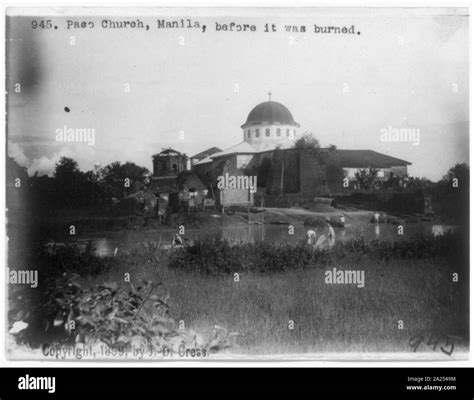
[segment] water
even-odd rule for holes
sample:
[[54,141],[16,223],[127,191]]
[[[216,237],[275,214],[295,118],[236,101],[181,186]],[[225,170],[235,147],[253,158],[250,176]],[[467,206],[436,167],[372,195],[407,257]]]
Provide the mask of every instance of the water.
[[[289,225],[255,224],[239,224],[222,227],[217,227],[197,229],[187,229],[182,237],[191,240],[202,239],[209,237],[218,236],[233,242],[251,242],[264,241],[278,243],[287,243],[296,244],[305,240],[306,233],[309,228],[300,223],[294,223],[294,235],[289,234]],[[144,242],[154,242],[169,246],[173,234],[177,233],[175,229],[158,230],[126,231],[105,232],[79,237],[76,241],[83,244],[91,241],[98,256],[112,256],[116,249],[120,252],[128,251]],[[432,236],[432,222],[408,223],[403,224],[403,234],[399,234],[399,226],[394,224],[376,224],[370,223],[365,219],[352,218],[344,228],[335,228],[336,241],[343,241],[363,237],[368,241],[376,239],[385,240],[402,240],[421,235]],[[327,233],[327,228],[310,228],[316,231],[318,237]],[[445,230],[454,228],[445,226]]]

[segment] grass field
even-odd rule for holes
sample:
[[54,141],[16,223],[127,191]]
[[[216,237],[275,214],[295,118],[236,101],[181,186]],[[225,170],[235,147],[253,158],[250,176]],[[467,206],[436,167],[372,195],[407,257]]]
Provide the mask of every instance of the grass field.
[[[177,324],[210,340],[216,325],[236,334],[228,352],[241,355],[314,354],[344,352],[393,353],[429,352],[448,359],[452,350],[457,354],[469,348],[469,265],[466,255],[466,244],[457,236],[446,236],[435,239],[416,239],[398,242],[366,242],[359,240],[338,244],[329,252],[316,252],[309,247],[263,243],[230,245],[221,239],[203,241],[182,249],[170,252],[160,249],[157,244],[145,243],[128,253],[120,253],[115,257],[99,258],[91,252],[72,248],[64,248],[53,254],[32,252],[24,265],[36,265],[43,277],[49,276],[53,281],[42,280],[37,290],[24,288],[20,302],[13,290],[9,293],[13,311],[10,315],[9,322],[26,318],[30,326],[25,335],[36,340],[28,342],[33,348],[45,340],[44,322],[58,314],[57,297],[64,293],[58,283],[66,271],[78,274],[82,288],[101,293],[100,284],[113,283],[129,292],[131,285],[123,280],[128,273],[135,289],[144,281],[162,282],[155,293],[169,305],[169,314]],[[363,271],[365,276],[363,288],[353,284],[326,284],[325,273],[333,269]],[[75,336],[66,336],[63,328],[55,337],[48,336],[48,340],[73,341]]]
[[[230,350],[234,353],[260,355],[264,354],[338,352],[409,352],[414,350],[409,343],[411,338],[421,334],[427,338],[431,333],[442,342],[445,334],[457,336],[456,348],[466,347],[468,340],[468,313],[467,274],[460,270],[460,282],[452,282],[453,269],[443,259],[423,259],[378,261],[359,256],[356,262],[344,259],[333,265],[271,273],[241,272],[237,283],[233,274],[205,275],[168,268],[162,263],[147,262],[129,268],[125,262],[107,272],[85,279],[86,286],[92,286],[109,281],[121,282],[125,273],[130,273],[133,281],[140,279],[162,282],[161,295],[169,295],[170,313],[176,321],[184,321],[186,327],[204,334],[211,332],[215,325],[239,333],[235,347]],[[325,284],[324,272],[333,267],[340,269],[365,270],[365,284],[363,288],[345,284]],[[403,329],[399,329],[399,321],[403,321]],[[290,329],[291,320],[295,325]]]

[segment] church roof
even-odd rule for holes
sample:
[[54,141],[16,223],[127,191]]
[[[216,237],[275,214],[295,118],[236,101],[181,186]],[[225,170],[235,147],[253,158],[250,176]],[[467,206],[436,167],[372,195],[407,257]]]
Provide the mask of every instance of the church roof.
[[222,151],[223,150],[217,147],[212,147],[199,153],[191,157],[193,159],[201,160],[214,154]]
[[210,157],[211,156],[207,157],[193,164],[194,165],[200,165],[210,163],[212,162],[212,158]]
[[[371,150],[343,150],[337,149],[336,152],[340,161],[340,165],[344,168],[365,168],[369,167],[376,168],[389,168],[395,166],[404,166],[411,165],[411,162],[393,157],[388,155]],[[278,148],[285,150],[294,148],[294,141],[284,140],[277,142],[263,143],[263,146],[257,148],[245,141],[240,143],[221,152],[214,154],[199,161],[194,165],[197,165],[209,163],[218,158],[236,154],[255,154],[268,151],[272,151]]]
[[347,168],[365,168],[369,167],[376,168],[389,168],[393,166],[405,166],[410,165],[413,163],[370,150],[339,150],[338,148],[337,153],[342,167]]
[[252,125],[257,125],[266,123],[271,124],[278,124],[300,126],[295,121],[290,111],[283,104],[273,101],[266,101],[268,102],[263,102],[254,107],[250,112],[245,123],[240,127],[245,128]]
[[220,157],[227,156],[235,154],[254,154],[259,152],[256,148],[249,143],[245,141],[243,141],[225,150],[218,153],[216,153],[210,156],[211,159],[219,158]]

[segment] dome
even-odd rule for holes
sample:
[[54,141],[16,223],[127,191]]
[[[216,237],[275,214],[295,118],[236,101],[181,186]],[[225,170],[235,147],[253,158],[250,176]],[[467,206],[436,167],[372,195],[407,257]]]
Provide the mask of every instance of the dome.
[[248,126],[254,125],[265,124],[270,124],[293,125],[298,127],[300,125],[295,122],[291,113],[283,104],[273,101],[267,101],[259,104],[252,109],[247,118],[247,121],[240,127],[244,128]]

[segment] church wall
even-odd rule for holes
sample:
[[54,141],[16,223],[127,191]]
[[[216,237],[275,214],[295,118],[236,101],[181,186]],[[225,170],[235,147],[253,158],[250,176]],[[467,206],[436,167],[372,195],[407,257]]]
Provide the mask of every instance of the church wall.
[[[289,125],[265,124],[261,125],[256,125],[243,129],[244,135],[244,140],[252,144],[258,145],[259,143],[264,142],[279,140],[287,137],[287,128],[290,132],[290,138],[294,139],[296,135],[296,130],[295,126]],[[266,136],[265,130],[270,128],[270,136]],[[256,129],[260,130],[259,131],[259,137],[256,137]],[[277,129],[281,130],[280,136],[277,136]],[[250,137],[249,139],[248,132],[250,129]]]
[[295,193],[299,192],[301,183],[300,178],[300,169],[299,150],[290,149],[288,150],[284,150],[273,152],[272,165],[267,181],[267,194],[282,194],[282,172],[283,174],[283,193]]
[[[249,194],[250,196],[250,204],[253,205],[254,201],[254,194],[249,192],[248,190],[234,189],[223,189],[219,191],[218,200],[219,205],[226,207],[233,205],[247,205],[249,201]],[[227,160],[220,173],[223,177],[227,173],[234,176],[241,176],[245,175],[243,170],[237,168],[236,164],[237,156],[232,156]]]
[[[247,191],[241,190],[232,189],[230,190],[220,190],[220,205],[227,207],[233,205],[247,205],[249,201],[249,195]],[[254,205],[254,195],[250,192],[250,205]]]
[[213,164],[212,162],[208,162],[210,163],[195,165],[191,168],[198,176],[201,180],[201,181],[206,182],[208,178],[209,174],[211,174],[214,169]]
[[236,167],[239,168],[246,168],[251,162],[254,157],[254,155],[252,154],[240,154],[236,156]]
[[299,167],[300,171],[301,193],[305,195],[318,195],[326,193],[328,191],[326,186],[324,182],[326,177],[325,176],[325,172],[323,166],[321,166],[317,158],[305,151],[300,151],[300,163]]
[[246,168],[255,168],[259,166],[263,161],[265,159],[272,159],[273,155],[273,151],[269,151],[265,152],[259,153],[253,155],[252,159],[249,163]]

